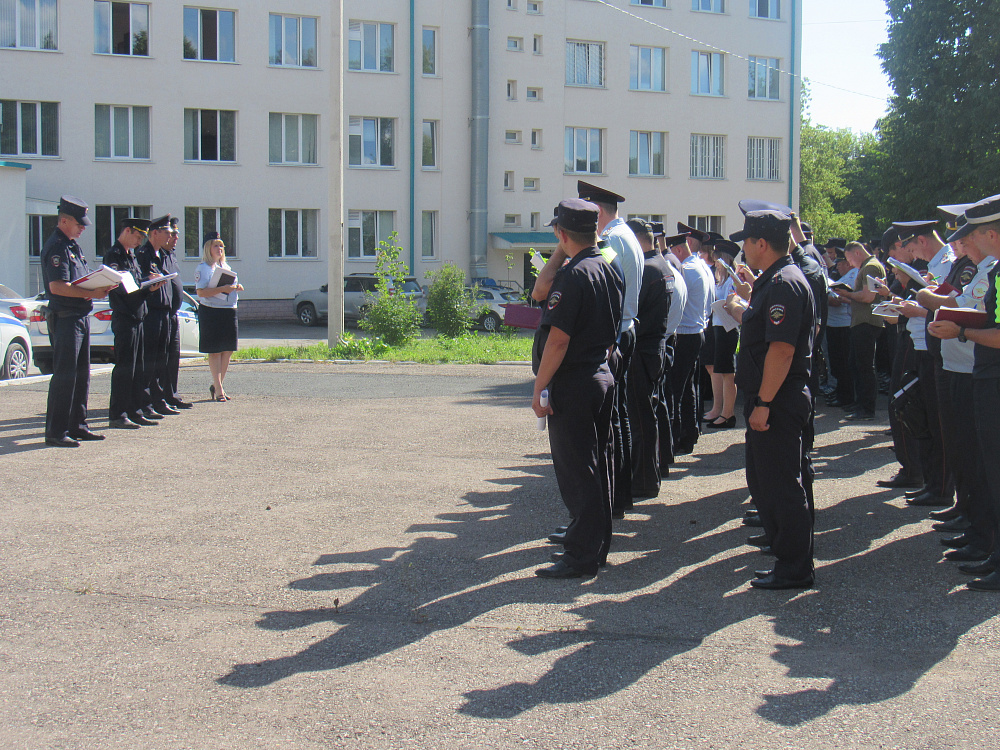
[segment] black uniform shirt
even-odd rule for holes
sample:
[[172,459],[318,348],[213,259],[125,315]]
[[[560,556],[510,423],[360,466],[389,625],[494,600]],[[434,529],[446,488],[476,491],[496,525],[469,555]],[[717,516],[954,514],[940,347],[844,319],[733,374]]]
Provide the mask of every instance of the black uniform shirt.
[[182,299],[183,285],[179,266],[174,251],[170,251],[162,250],[161,254],[163,274],[178,273],[178,275],[170,280],[171,303],[170,310],[175,313],[180,309]]
[[[109,293],[108,300],[114,316],[137,322],[142,320],[145,316],[147,307],[147,299],[150,293],[149,288],[138,290],[130,294],[126,293],[122,286],[118,286]],[[132,250],[124,248],[117,240],[104,257],[104,264],[121,272],[130,272],[137,285],[142,281],[143,277],[139,262]]]
[[793,260],[803,273],[811,289],[816,307],[816,319],[818,325],[825,327],[828,317],[829,302],[828,298],[829,288],[828,279],[825,268],[814,246],[810,244],[803,246],[797,245],[792,248],[791,255]]
[[662,353],[665,347],[666,335],[666,321],[672,300],[673,286],[673,272],[669,262],[658,252],[654,251],[645,255],[638,305],[636,336],[636,352]]
[[[138,250],[137,255],[144,280],[152,273],[166,274],[164,263],[164,252],[155,250],[148,241]],[[171,311],[172,307],[173,285],[166,284],[157,291],[151,293],[148,299],[148,308],[153,309]]]
[[606,361],[608,349],[616,342],[621,322],[624,293],[624,286],[619,276],[605,258],[594,247],[581,251],[557,272],[552,284],[535,337],[533,349],[533,369],[536,374],[551,326],[557,327],[570,337],[568,348],[558,372],[563,373],[577,369],[594,370]]
[[92,299],[69,297],[52,293],[49,288],[50,281],[63,281],[69,283],[90,273],[81,249],[77,242],[68,238],[58,227],[45,243],[41,255],[41,264],[45,293],[49,308],[54,311],[78,311],[88,314],[93,308]]
[[[978,379],[1000,378],[1000,349],[989,347],[976,343],[974,350],[974,361],[973,378]],[[998,308],[998,271],[1000,271],[1000,262],[989,273],[989,286],[984,301],[988,320],[985,328],[1000,328],[1000,312]]]
[[789,371],[778,393],[790,386],[799,387],[809,380],[811,364],[811,354],[815,330],[815,308],[811,290],[802,272],[789,256],[784,256],[763,272],[753,285],[750,304],[742,319],[736,378],[737,386],[747,394],[758,394],[761,385],[765,358],[771,342],[783,342],[793,345],[795,349]]

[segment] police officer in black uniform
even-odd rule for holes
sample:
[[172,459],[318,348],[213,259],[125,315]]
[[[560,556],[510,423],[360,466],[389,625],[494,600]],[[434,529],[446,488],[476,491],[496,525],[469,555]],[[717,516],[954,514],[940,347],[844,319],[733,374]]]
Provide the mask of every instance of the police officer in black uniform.
[[[607,359],[617,339],[622,319],[624,284],[608,260],[597,250],[598,206],[580,199],[570,199],[560,202],[552,222],[559,245],[537,278],[532,294],[537,301],[546,300],[533,348],[533,369],[536,374],[532,407],[538,417],[549,415],[549,438],[553,463],[560,492],[572,518],[563,538],[565,552],[555,556],[554,565],[535,571],[540,577],[571,578],[595,574],[606,559],[611,539],[612,509],[609,460],[614,383]],[[545,388],[549,393],[549,406],[541,406],[540,395]]]
[[[143,324],[143,357],[144,385],[142,411],[144,418],[157,420],[168,414],[178,414],[178,410],[166,403],[168,354],[170,342],[170,321],[172,317],[173,284],[166,284],[150,295],[147,302],[147,311]],[[170,233],[169,225],[171,217],[168,213],[151,221],[147,241],[137,253],[141,272],[145,279],[156,273],[166,276],[165,249]]]
[[[109,412],[109,427],[119,429],[137,429],[144,425],[157,425],[155,421],[147,419],[141,415],[143,384],[142,336],[148,296],[160,286],[154,285],[128,293],[121,285],[110,292],[109,301],[112,311],[112,330],[114,335],[115,363],[112,373]],[[130,217],[122,220],[119,237],[105,255],[104,264],[121,272],[130,273],[138,285],[144,280],[134,250],[145,241],[150,220]]]
[[172,286],[171,311],[168,317],[169,329],[169,337],[167,345],[166,385],[164,399],[166,404],[177,409],[192,409],[192,404],[183,400],[180,396],[178,390],[180,355],[180,328],[178,313],[183,297],[183,285],[180,273],[180,268],[174,252],[179,237],[178,218],[170,218],[168,235],[163,250],[163,269],[166,274],[177,272],[177,276],[169,281]]
[[53,369],[48,393],[45,434],[45,444],[60,447],[79,447],[79,441],[103,440],[104,436],[91,432],[86,424],[90,376],[90,335],[89,314],[93,307],[92,300],[106,297],[112,286],[87,291],[71,283],[90,273],[77,239],[92,222],[87,215],[88,205],[80,199],[70,196],[62,196],[59,202],[57,227],[45,243],[41,255],[41,265],[48,310],[46,318],[53,355]]
[[770,546],[777,559],[773,571],[759,571],[750,584],[757,588],[773,589],[810,588],[813,584],[813,519],[807,498],[812,480],[811,469],[805,455],[803,437],[811,411],[810,380],[811,356],[815,333],[815,304],[809,284],[788,253],[791,217],[778,211],[748,211],[743,230],[730,236],[731,241],[743,241],[743,253],[748,266],[761,272],[752,287],[749,308],[743,313],[736,379],[738,387],[745,395],[747,481]]

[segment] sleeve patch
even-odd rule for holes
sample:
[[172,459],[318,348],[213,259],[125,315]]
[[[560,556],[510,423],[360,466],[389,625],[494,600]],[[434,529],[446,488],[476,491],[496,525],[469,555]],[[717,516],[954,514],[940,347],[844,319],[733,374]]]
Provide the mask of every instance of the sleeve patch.
[[552,311],[559,303],[561,299],[561,292],[557,291],[551,294],[548,300],[547,308]]
[[781,304],[776,304],[769,307],[768,316],[773,325],[778,325],[783,322],[786,314],[785,306]]
[[57,254],[53,254],[51,258],[51,263],[54,268],[59,268],[61,263],[61,257]]
[[984,298],[989,286],[989,283],[987,279],[982,279],[976,283],[972,290],[972,297],[977,300],[980,300]]

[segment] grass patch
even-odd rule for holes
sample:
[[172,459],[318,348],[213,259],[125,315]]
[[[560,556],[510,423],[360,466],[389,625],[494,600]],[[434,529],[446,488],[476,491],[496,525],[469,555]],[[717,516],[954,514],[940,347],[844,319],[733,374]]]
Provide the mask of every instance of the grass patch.
[[452,339],[443,337],[419,339],[400,347],[389,347],[380,341],[352,337],[332,348],[324,344],[315,344],[308,346],[253,347],[237,351],[232,359],[261,359],[267,361],[291,359],[327,360],[332,359],[351,359],[401,361],[411,361],[428,364],[446,363],[463,364],[492,364],[502,361],[531,361],[532,338],[500,334],[472,334]]

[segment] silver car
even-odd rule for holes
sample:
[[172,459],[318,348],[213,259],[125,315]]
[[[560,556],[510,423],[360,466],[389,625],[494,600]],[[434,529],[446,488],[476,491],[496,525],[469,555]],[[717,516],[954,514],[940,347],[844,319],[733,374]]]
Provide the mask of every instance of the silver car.
[[0,379],[13,379],[26,377],[32,360],[32,350],[29,333],[23,322],[1,310],[0,311],[0,351],[3,355],[0,373]]
[[[354,273],[344,277],[344,323],[356,325],[365,314],[372,298],[376,291],[376,278],[374,274],[362,273]],[[304,291],[297,294],[293,301],[293,309],[296,317],[303,325],[314,326],[328,317],[328,285],[323,285],[319,289]],[[415,299],[422,315],[426,314],[426,297],[414,276],[405,277],[402,292],[410,298]]]

